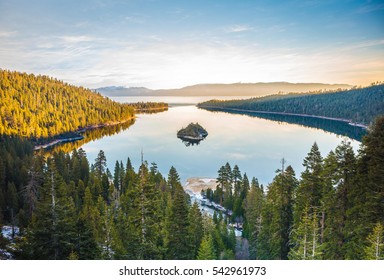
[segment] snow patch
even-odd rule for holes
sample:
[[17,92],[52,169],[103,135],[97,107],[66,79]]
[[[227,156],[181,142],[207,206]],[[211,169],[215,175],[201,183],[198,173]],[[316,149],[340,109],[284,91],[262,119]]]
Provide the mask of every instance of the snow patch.
[[[12,239],[12,227],[10,226],[3,226],[1,231],[3,236],[7,239],[10,240]],[[19,229],[18,227],[14,227],[15,235],[16,236],[20,235],[19,234]]]
[[202,178],[199,180],[205,183],[205,184],[209,183],[213,181],[216,182],[216,179],[208,178]]

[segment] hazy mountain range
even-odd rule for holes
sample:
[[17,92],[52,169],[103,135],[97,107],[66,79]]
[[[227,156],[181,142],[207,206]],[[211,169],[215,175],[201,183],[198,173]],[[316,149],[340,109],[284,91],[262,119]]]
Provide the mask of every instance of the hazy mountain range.
[[167,89],[153,90],[143,87],[118,87],[114,86],[98,88],[97,91],[106,96],[261,96],[280,93],[288,93],[293,92],[298,93],[303,92],[323,90],[348,89],[352,88],[352,85],[344,84],[305,83],[272,82],[268,83],[263,83],[246,83],[224,84],[201,84],[189,86],[178,89]]

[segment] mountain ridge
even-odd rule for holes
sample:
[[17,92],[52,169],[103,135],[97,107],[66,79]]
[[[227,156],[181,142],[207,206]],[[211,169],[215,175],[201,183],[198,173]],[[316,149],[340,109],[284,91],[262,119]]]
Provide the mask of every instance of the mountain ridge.
[[274,82],[258,82],[256,83],[243,83],[221,84],[216,83],[210,84],[200,84],[192,85],[176,89],[160,89],[154,90],[143,87],[129,87],[113,86],[98,88],[95,90],[106,96],[262,96],[280,93],[287,93],[294,92],[298,93],[312,91],[321,91],[341,89],[349,89],[354,86],[347,84],[306,83]]

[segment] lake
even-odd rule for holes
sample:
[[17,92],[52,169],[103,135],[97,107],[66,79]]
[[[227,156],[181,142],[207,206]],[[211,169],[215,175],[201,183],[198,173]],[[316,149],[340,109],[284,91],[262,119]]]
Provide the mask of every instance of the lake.
[[[209,97],[189,97],[185,98],[177,97],[120,97],[111,99],[121,102],[156,101],[168,102],[171,106],[168,111],[155,114],[139,114],[134,124],[118,133],[85,143],[82,147],[86,152],[92,164],[99,151],[104,149],[107,159],[108,168],[113,172],[116,160],[126,163],[128,156],[137,170],[141,162],[141,151],[148,164],[155,162],[163,175],[167,176],[169,170],[173,165],[177,170],[183,183],[188,177],[199,177],[216,178],[218,169],[228,161],[232,167],[238,165],[242,173],[246,172],[250,180],[254,176],[264,185],[270,183],[275,175],[275,171],[282,167],[280,162],[283,157],[286,161],[286,166],[291,165],[294,169],[298,178],[303,170],[302,162],[316,140],[323,158],[342,141],[343,137],[335,133],[328,132],[322,129],[306,126],[301,123],[288,123],[284,120],[268,119],[262,117],[209,111],[197,108],[194,104],[201,101],[209,99]],[[198,145],[187,146],[175,136],[178,130],[192,122],[197,122],[209,132],[209,136]],[[349,138],[356,152],[361,142]]]

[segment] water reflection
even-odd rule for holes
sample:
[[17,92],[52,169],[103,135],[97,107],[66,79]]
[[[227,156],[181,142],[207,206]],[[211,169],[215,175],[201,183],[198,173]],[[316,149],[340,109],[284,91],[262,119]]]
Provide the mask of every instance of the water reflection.
[[[172,165],[176,168],[182,181],[192,177],[201,177],[216,178],[219,167],[228,162],[233,166],[237,163],[242,173],[246,172],[249,177],[256,176],[262,184],[270,183],[275,175],[275,171],[280,165],[280,161],[283,157],[287,160],[287,164],[292,165],[298,177],[303,169],[302,162],[316,140],[323,157],[331,150],[335,149],[342,139],[334,133],[325,133],[323,130],[305,127],[301,125],[283,123],[255,117],[202,110],[194,106],[175,106],[160,114],[149,114],[138,115],[135,124],[128,129],[112,136],[89,142],[81,147],[86,151],[90,161],[92,163],[101,149],[106,153],[108,169],[113,170],[116,160],[125,162],[129,156],[134,166],[139,166],[141,162],[141,150],[144,154],[144,159],[150,162],[156,162],[161,173],[167,175]],[[191,122],[198,122],[209,132],[209,136],[198,145],[191,145],[187,147],[176,135],[180,128]],[[353,148],[357,150],[359,142],[352,140]]]
[[338,135],[347,137],[354,140],[361,141],[363,136],[367,133],[366,129],[356,126],[350,125],[345,122],[326,119],[308,117],[288,115],[284,115],[269,113],[244,112],[236,111],[228,111],[221,109],[220,110],[208,108],[202,108],[206,110],[213,112],[222,112],[230,114],[244,115],[259,118],[270,120],[280,123],[296,124],[305,127],[320,129],[324,131],[333,133]]
[[178,137],[186,147],[192,146],[196,145],[197,146],[199,145],[201,141],[202,141],[206,138],[202,139],[191,139],[182,137]]
[[119,133],[127,129],[135,123],[135,119],[120,124],[91,129],[86,130],[80,133],[83,138],[79,140],[71,142],[67,142],[60,144],[44,149],[37,151],[37,153],[41,152],[46,155],[50,155],[56,152],[63,151],[61,152],[67,153],[71,152],[75,149],[79,148],[85,144],[91,141],[96,141],[94,140],[100,139],[106,136],[111,136],[115,134]]

